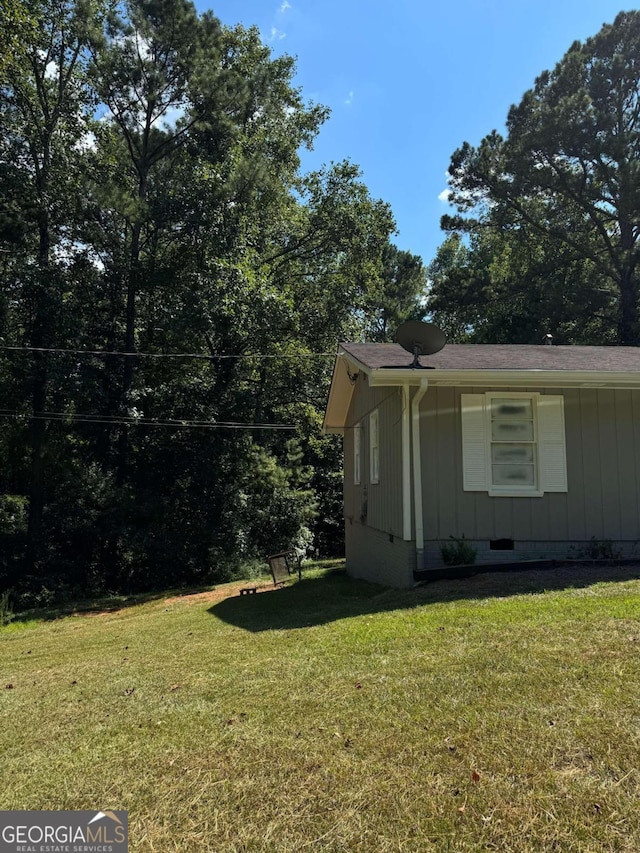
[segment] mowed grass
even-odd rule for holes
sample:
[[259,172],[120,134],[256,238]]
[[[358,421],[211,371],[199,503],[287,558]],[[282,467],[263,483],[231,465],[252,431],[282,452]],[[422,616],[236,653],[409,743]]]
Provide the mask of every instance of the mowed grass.
[[237,584],[193,596],[162,596],[131,606],[14,623],[0,630],[0,756],[0,809],[128,809],[131,851],[382,851],[581,851],[640,851],[640,583],[633,571],[620,569],[605,576],[583,571],[562,581],[576,586],[543,591],[560,580],[552,572],[484,576],[399,592],[354,581],[339,572],[314,572],[284,590],[240,597]]

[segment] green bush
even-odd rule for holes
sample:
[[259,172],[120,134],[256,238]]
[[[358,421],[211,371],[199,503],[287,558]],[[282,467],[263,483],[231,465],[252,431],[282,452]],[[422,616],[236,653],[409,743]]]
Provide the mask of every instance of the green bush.
[[464,534],[460,537],[449,536],[452,542],[441,545],[441,554],[443,562],[447,566],[452,566],[469,565],[474,564],[477,554],[477,550],[471,546],[465,538]]
[[597,560],[601,559],[614,560],[618,559],[623,555],[619,548],[615,548],[611,539],[599,540],[593,536],[584,549],[578,552],[578,558]]

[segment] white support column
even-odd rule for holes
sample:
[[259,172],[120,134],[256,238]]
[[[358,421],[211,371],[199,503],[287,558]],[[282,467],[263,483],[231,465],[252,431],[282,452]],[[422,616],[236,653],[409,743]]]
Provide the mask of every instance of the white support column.
[[411,502],[411,420],[410,397],[410,388],[407,384],[401,387],[402,393],[402,495],[403,517],[403,541],[410,541],[412,537]]
[[416,569],[420,571],[423,567],[424,539],[424,532],[422,488],[421,451],[420,418],[420,403],[428,388],[428,379],[422,379],[411,404],[412,428],[413,474],[414,496],[414,508],[416,552]]

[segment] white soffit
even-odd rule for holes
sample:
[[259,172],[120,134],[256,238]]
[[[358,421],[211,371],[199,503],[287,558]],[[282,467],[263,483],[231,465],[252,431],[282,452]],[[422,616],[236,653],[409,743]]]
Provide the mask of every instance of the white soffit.
[[354,388],[358,374],[369,374],[370,370],[356,359],[340,350],[336,358],[322,430],[326,434],[344,434],[345,428]]

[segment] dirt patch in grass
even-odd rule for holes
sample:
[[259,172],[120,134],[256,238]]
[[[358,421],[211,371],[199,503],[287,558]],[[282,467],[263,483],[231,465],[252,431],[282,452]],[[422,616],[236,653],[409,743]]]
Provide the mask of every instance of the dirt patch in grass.
[[261,582],[254,583],[246,581],[228,584],[207,591],[173,596],[165,599],[165,604],[173,604],[179,602],[195,603],[198,602],[215,602],[239,595],[241,589],[249,587],[250,588],[256,587],[256,593],[272,592],[277,591],[272,585],[265,584]]
[[[242,581],[229,583],[207,590],[187,591],[166,597],[149,595],[148,600],[156,600],[164,606],[170,605],[180,602],[191,604],[217,602],[240,595],[240,589],[247,587],[256,587],[256,593],[270,592],[275,590],[274,586],[261,581]],[[60,618],[67,616],[81,618],[100,619],[122,615],[138,604],[144,603],[145,596],[138,598],[134,596],[129,600],[123,600],[122,602],[106,601],[95,603],[81,603],[74,606],[70,605],[61,607],[59,610],[43,611],[45,618]]]
[[[173,595],[162,600],[163,605],[170,605],[181,602],[191,604],[211,602],[215,602],[240,595],[240,590],[247,587],[253,588],[255,585],[257,593],[275,591],[274,587],[261,581],[239,581],[218,586],[208,590],[199,590],[195,592],[187,591]],[[129,609],[131,605],[127,603],[119,607],[113,607],[102,609],[88,609],[75,611],[70,615],[95,618],[118,615]]]

